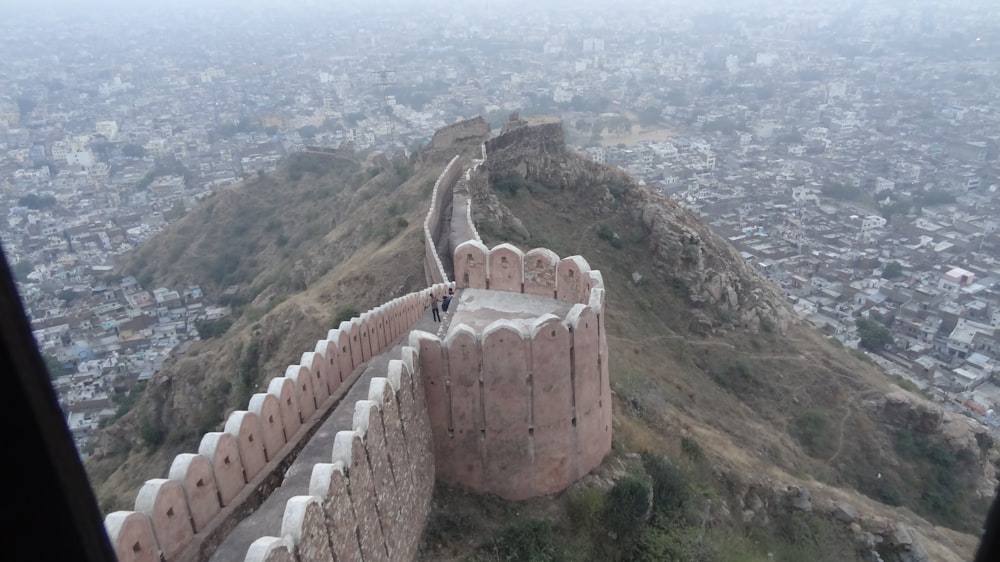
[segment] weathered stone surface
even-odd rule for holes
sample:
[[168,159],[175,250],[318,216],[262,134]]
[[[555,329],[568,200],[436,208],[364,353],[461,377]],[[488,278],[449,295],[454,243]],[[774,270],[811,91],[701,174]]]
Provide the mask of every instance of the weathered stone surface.
[[531,472],[532,452],[529,441],[529,428],[531,424],[531,389],[528,383],[528,347],[525,335],[516,325],[504,320],[493,322],[483,333],[482,356],[484,379],[483,403],[485,414],[486,467],[484,477],[491,485],[492,491],[503,498],[511,500],[525,499],[533,495]]
[[325,367],[322,355],[318,355],[313,352],[304,352],[301,357],[300,361],[300,365],[306,369],[312,378],[312,386],[317,407],[325,403],[331,393],[331,389],[328,383],[325,371]]
[[565,325],[555,315],[547,315],[540,318],[534,323],[531,333],[531,371],[534,464],[532,473],[535,480],[534,493],[539,494],[550,494],[563,490],[576,479],[579,472],[574,440],[571,363],[568,351],[570,347],[570,335]]
[[264,467],[267,461],[264,450],[261,424],[256,414],[248,411],[236,411],[231,413],[226,423],[224,431],[236,438],[241,461],[247,481],[252,480]]
[[184,453],[176,456],[168,472],[169,479],[178,482],[183,488],[195,532],[201,531],[218,514],[221,509],[218,492],[210,460],[202,455]]
[[361,400],[356,403],[354,419],[354,431],[362,436],[365,449],[369,460],[378,511],[387,550],[390,560],[398,559],[401,551],[400,535],[398,531],[400,504],[394,477],[389,459],[384,427],[377,404],[369,400]]
[[304,423],[309,420],[317,408],[317,403],[313,386],[313,380],[308,370],[304,367],[300,365],[291,365],[286,368],[285,374],[285,378],[293,382],[295,396],[298,404],[299,409],[300,421]]
[[272,394],[258,393],[251,397],[248,410],[256,414],[260,423],[264,449],[268,460],[273,459],[285,443],[285,432],[282,422],[283,418],[278,397]]
[[142,513],[127,511],[118,511],[110,514],[105,518],[105,528],[114,551],[119,562],[160,562],[159,550],[149,517]]
[[290,441],[297,432],[301,426],[301,420],[299,406],[299,402],[296,396],[295,385],[293,381],[285,377],[275,377],[270,381],[267,393],[274,396],[278,400],[285,443]]
[[225,508],[236,497],[246,484],[237,442],[235,437],[228,433],[220,432],[212,432],[204,435],[199,446],[199,454],[209,459],[211,463],[221,503]]
[[527,252],[523,259],[524,268],[523,293],[545,296],[555,299],[556,285],[556,271],[560,260],[558,255],[546,248],[535,248]]
[[601,371],[598,362],[600,347],[597,318],[592,308],[584,305],[574,305],[565,322],[572,335],[573,348],[572,363],[576,438],[580,477],[600,464],[609,449],[604,448],[605,440],[602,436],[604,432],[604,421],[599,407],[602,391]]
[[183,488],[179,482],[166,479],[148,479],[137,495],[134,510],[149,517],[155,538],[166,560],[171,560],[188,545],[194,533]]
[[571,256],[561,259],[557,267],[556,298],[568,304],[588,303],[589,298],[589,278],[590,266],[582,256]]
[[336,360],[338,377],[341,382],[347,380],[351,375],[355,366],[352,359],[352,351],[350,338],[349,334],[338,329],[328,332],[328,340],[335,342],[336,352]]
[[[443,343],[450,376],[450,408],[449,427],[444,431],[439,431],[452,445],[450,457],[436,457],[435,461],[441,478],[471,490],[483,490],[486,450],[481,381],[481,345],[475,332],[465,324],[453,328]],[[440,421],[435,417],[431,425]]]
[[521,293],[523,288],[524,256],[520,250],[511,244],[504,243],[496,246],[489,251],[487,273],[488,271],[488,288],[491,290]]
[[331,464],[323,463],[314,465],[309,488],[310,495],[320,498],[325,513],[332,549],[336,562],[362,562],[361,548],[358,539],[358,524],[348,490],[348,480],[341,462]]
[[319,499],[314,496],[294,496],[287,501],[282,520],[281,531],[282,536],[290,537],[294,545],[299,562],[328,562],[334,559],[325,517]]
[[487,289],[488,248],[480,242],[473,240],[462,243],[455,249],[454,262],[456,281],[458,288],[466,288]]
[[252,543],[245,558],[245,562],[297,562],[294,552],[294,547],[291,542],[284,538],[274,537],[261,537]]
[[389,560],[380,520],[371,468],[368,461],[368,457],[361,437],[356,431],[341,431],[336,434],[333,451],[334,464],[339,462],[347,469],[348,483],[348,491],[354,510],[359,530],[360,544],[363,557],[366,562],[385,561]]

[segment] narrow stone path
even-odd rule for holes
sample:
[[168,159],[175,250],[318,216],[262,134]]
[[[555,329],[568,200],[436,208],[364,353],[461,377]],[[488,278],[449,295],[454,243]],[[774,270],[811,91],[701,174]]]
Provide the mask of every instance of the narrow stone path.
[[[308,495],[312,468],[316,463],[331,463],[334,438],[337,432],[352,429],[356,401],[368,399],[369,384],[372,378],[386,376],[389,360],[400,358],[402,348],[407,344],[410,332],[405,332],[391,348],[368,361],[362,374],[303,448],[287,471],[281,486],[274,490],[256,511],[242,520],[229,534],[210,559],[215,562],[229,562],[243,560],[250,545],[257,539],[264,536],[281,536],[281,524],[287,500],[298,495]],[[441,324],[433,321],[429,308],[411,329],[436,333]]]

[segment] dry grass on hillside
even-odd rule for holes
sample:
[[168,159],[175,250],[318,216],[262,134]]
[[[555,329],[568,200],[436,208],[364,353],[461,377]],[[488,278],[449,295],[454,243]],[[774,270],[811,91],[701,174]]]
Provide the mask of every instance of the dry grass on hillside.
[[93,454],[86,464],[103,511],[129,509],[143,480],[163,476],[176,453],[195,451],[202,434],[219,428],[230,411],[244,408],[251,393],[263,391],[270,378],[281,375],[333,327],[338,316],[348,310],[361,312],[424,286],[422,224],[433,185],[444,166],[440,163],[299,154],[272,175],[251,180],[206,200],[163,234],[148,242],[121,269],[137,276],[146,288],[200,284],[214,302],[226,287],[235,286],[236,293],[222,299],[233,307],[235,323],[222,335],[194,345],[188,354],[168,360],[130,411],[101,432]]
[[[646,234],[623,209],[597,217],[592,209],[596,193],[581,185],[578,193],[562,192],[535,185],[500,197],[531,233],[531,240],[519,243],[523,249],[545,246],[562,256],[580,254],[603,273],[608,292],[606,313],[612,386],[616,396],[616,441],[628,451],[665,451],[664,442],[691,435],[728,467],[742,471],[779,475],[781,479],[815,481],[834,487],[842,487],[860,503],[867,502],[882,511],[913,520],[925,531],[934,527],[878,502],[907,506],[925,517],[974,533],[980,527],[986,504],[972,500],[974,485],[959,467],[940,493],[960,508],[936,513],[926,495],[929,477],[941,474],[942,468],[899,452],[902,433],[874,417],[861,403],[899,389],[877,368],[842,349],[806,325],[797,325],[785,334],[731,330],[703,336],[689,331],[691,307],[682,291],[657,278],[649,261]],[[488,226],[482,234],[488,246],[503,241]],[[953,532],[963,552],[976,539]],[[606,235],[610,231],[618,236],[614,242]],[[633,283],[633,271],[643,277]]]

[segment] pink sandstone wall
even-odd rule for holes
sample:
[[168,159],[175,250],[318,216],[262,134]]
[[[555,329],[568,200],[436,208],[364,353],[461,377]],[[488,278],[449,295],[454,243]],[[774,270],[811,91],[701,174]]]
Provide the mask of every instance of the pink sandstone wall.
[[459,157],[455,156],[446,167],[436,182],[433,189],[430,208],[424,222],[425,254],[424,262],[428,285],[447,282],[448,277],[436,247],[437,241],[434,237],[440,228],[444,208],[451,199],[454,187],[463,171],[459,163]]
[[[515,248],[502,244],[490,250],[475,242],[465,242],[455,252],[456,285],[514,291],[556,298],[573,306],[565,319],[546,314],[527,327],[499,320],[478,334],[465,325],[453,326],[444,342],[430,334],[411,334],[411,346],[418,348],[439,479],[475,492],[489,492],[514,501],[559,492],[599,465],[611,448],[611,400],[607,361],[607,344],[603,326],[604,280],[580,255],[562,259],[543,247],[521,255]],[[517,259],[522,259],[523,269],[517,267]],[[500,258],[507,256],[506,268]]]
[[[367,399],[356,402],[352,429],[338,432],[332,445],[332,463],[314,464],[307,495],[293,497],[287,502],[280,532],[289,539],[289,544],[282,544],[281,557],[287,552],[299,561],[335,560],[339,562],[402,561],[415,560],[432,498],[435,467],[427,409],[416,389],[422,386],[420,351],[411,347],[403,347],[400,360],[389,361],[385,378],[376,377],[371,380]],[[255,541],[245,560],[265,560],[277,538],[263,537]],[[415,343],[430,334],[419,333]]]
[[[260,487],[278,485],[291,458],[316,426],[318,410],[328,411],[341,399],[367,360],[395,344],[426,311],[426,290],[399,297],[360,316],[331,331],[282,376],[271,379],[265,392],[252,395],[247,411],[235,411],[226,420],[224,431],[205,434],[196,454],[178,454],[169,470],[169,478],[149,480],[136,497],[136,511],[111,513],[104,522],[120,560],[143,561],[189,559],[207,556],[201,544],[220,539],[237,521],[221,517],[224,507],[261,499]],[[378,379],[371,388],[366,427],[358,427],[371,439],[348,459],[371,455],[375,462],[369,467],[370,501],[363,501],[361,470],[357,469],[354,490],[360,508],[378,514],[378,505],[412,516],[388,538],[366,527],[366,539],[374,554],[363,559],[361,542],[353,549],[338,532],[342,524],[327,530],[326,517],[354,517],[355,505],[328,498],[324,501],[297,499],[287,521],[291,543],[278,538],[257,541],[248,553],[247,560],[365,560],[388,560],[389,549],[413,558],[417,545],[399,534],[421,529],[429,509],[434,477],[432,444],[421,381],[419,392],[414,392],[414,352],[407,361],[391,361],[387,378]],[[452,284],[444,283],[429,288],[443,295]],[[350,488],[347,478],[341,480],[342,490]],[[351,473],[344,464],[341,475]]]

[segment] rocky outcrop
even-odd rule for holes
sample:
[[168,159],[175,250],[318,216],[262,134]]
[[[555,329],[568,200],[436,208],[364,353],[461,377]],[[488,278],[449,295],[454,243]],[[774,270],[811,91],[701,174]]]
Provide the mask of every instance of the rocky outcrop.
[[939,406],[904,391],[898,391],[864,402],[864,406],[882,423],[892,428],[918,433],[952,451],[965,453],[962,458],[975,459],[975,466],[966,467],[974,476],[976,484],[975,494],[978,499],[988,500],[993,497],[999,484],[996,472],[996,464],[1000,458],[994,446],[994,440],[985,426],[968,417],[946,411]]
[[[596,163],[566,150],[561,120],[551,118],[522,119],[513,114],[499,136],[485,142],[487,158],[481,173],[491,179],[514,175],[550,188],[580,192],[592,203],[594,216],[602,217],[623,210],[646,230],[652,264],[659,278],[687,298],[693,309],[691,330],[705,334],[732,328],[785,331],[794,318],[784,298],[749,265],[741,257],[728,242],[716,235],[693,214],[659,192],[640,186],[623,171]],[[478,220],[494,221],[519,235],[524,227],[490,190],[482,187],[486,182],[471,182]]]

